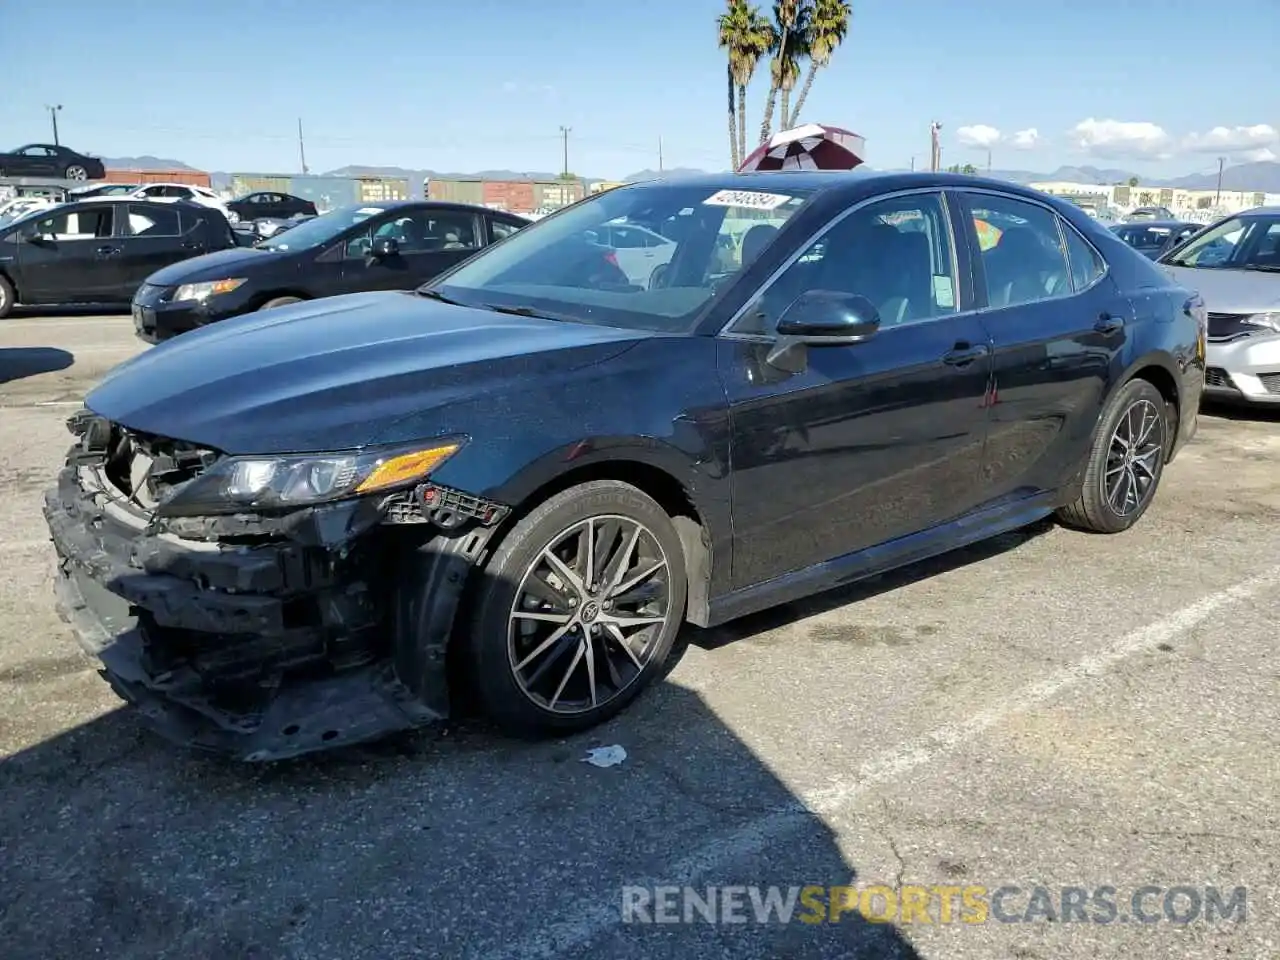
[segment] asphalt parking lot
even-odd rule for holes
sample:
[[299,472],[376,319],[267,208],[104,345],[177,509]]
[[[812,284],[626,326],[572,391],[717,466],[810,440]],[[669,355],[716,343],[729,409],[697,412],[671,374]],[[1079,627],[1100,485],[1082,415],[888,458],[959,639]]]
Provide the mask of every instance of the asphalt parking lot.
[[[473,722],[276,767],[233,766],[178,751],[141,729],[79,653],[52,608],[52,557],[38,503],[69,442],[62,421],[98,376],[140,349],[126,317],[25,315],[0,322],[0,941],[6,958],[512,958],[821,958],[1280,957],[1280,812],[1280,657],[1280,416],[1217,410],[1202,417],[1199,438],[1167,471],[1155,507],[1132,533],[1098,538],[1048,524],[863,585],[708,633],[691,631],[689,648],[667,681],[607,727],[570,741],[512,745]],[[747,893],[744,923],[623,923],[624,887],[797,886],[1017,887],[983,922],[894,914],[893,922],[755,923]],[[1248,889],[1245,919],[1179,922],[1160,917],[1169,887]],[[1117,889],[1115,922],[1031,913],[1035,886]],[[628,755],[606,770],[580,761],[590,747],[616,744]],[[1133,890],[1159,887],[1145,902],[1154,924],[1130,916]],[[1186,918],[1194,900],[1183,890],[1173,913]]]

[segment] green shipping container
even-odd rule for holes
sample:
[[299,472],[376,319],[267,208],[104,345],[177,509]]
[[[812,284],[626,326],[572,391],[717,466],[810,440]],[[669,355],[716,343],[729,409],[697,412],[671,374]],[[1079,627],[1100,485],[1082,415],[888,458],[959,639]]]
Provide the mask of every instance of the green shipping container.
[[285,176],[254,174],[233,174],[231,178],[231,187],[233,194],[237,197],[256,192],[289,192],[290,178]]
[[433,178],[427,182],[427,195],[428,199],[450,202],[481,205],[483,201],[483,181],[476,179],[461,179]]

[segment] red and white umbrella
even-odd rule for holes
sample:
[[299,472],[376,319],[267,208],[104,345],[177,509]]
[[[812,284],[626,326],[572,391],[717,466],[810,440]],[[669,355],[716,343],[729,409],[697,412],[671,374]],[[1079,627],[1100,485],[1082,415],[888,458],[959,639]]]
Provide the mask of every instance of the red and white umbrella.
[[865,138],[843,128],[811,123],[777,133],[746,157],[736,172],[795,170],[850,170],[863,163],[865,154]]

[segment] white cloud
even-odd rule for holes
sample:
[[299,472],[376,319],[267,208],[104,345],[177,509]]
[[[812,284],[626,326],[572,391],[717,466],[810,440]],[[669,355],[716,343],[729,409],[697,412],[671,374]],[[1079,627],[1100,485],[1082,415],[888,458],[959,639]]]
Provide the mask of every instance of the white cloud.
[[1203,134],[1191,133],[1183,140],[1183,149],[1196,153],[1219,153],[1236,162],[1264,161],[1276,159],[1276,154],[1270,147],[1280,142],[1280,131],[1268,124],[1230,127],[1218,126]]
[[1012,136],[1012,144],[1016,149],[1025,150],[1033,149],[1042,143],[1043,139],[1036,128],[1033,127],[1018,131]]
[[1080,122],[1070,132],[1070,136],[1075,145],[1082,150],[1099,158],[1117,160],[1121,159],[1164,158],[1170,155],[1171,138],[1163,128],[1154,123],[1142,121],[1120,121],[1111,119],[1099,120],[1091,117]]
[[1001,140],[1002,136],[1001,131],[988,125],[978,124],[959,127],[956,132],[957,138],[962,145],[973,148],[982,149],[989,149]]

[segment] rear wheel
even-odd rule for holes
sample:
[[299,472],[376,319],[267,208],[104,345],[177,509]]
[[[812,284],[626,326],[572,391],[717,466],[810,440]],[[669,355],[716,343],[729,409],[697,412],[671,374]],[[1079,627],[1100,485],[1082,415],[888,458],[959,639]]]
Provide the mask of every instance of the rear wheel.
[[1117,391],[1104,412],[1086,468],[1079,500],[1059,511],[1060,518],[1069,525],[1094,532],[1109,533],[1121,532],[1133,526],[1145,512],[1154,498],[1162,473],[1167,450],[1169,426],[1165,398],[1153,384],[1143,379],[1134,379]]
[[516,524],[484,567],[476,595],[465,649],[469,678],[484,711],[507,732],[519,736],[569,732],[589,728],[618,713],[661,673],[683,620],[686,595],[685,565],[680,541],[670,518],[657,502],[632,485],[612,480],[586,482],[553,496]]
[[270,300],[263,304],[259,309],[264,310],[285,306],[302,302],[302,298],[290,296],[282,296]]
[[16,297],[14,289],[12,285],[6,277],[0,275],[0,319],[3,319],[11,313],[15,303]]
[[65,180],[84,181],[88,179],[88,175],[87,171],[83,166],[76,164],[72,164],[65,169],[64,174]]

